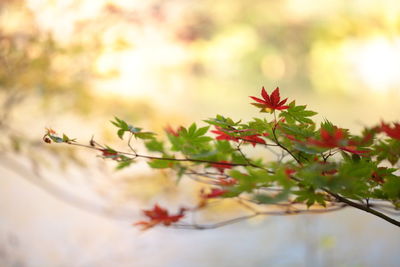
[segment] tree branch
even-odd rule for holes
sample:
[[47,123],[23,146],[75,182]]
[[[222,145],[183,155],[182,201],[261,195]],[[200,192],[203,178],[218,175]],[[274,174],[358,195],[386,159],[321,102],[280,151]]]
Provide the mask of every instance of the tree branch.
[[338,194],[334,193],[329,190],[325,189],[323,189],[324,191],[334,197],[339,201],[353,207],[364,211],[372,214],[383,219],[388,222],[397,226],[400,227],[400,221],[398,221],[376,210],[369,207],[352,201],[346,198],[341,196]]
[[252,214],[231,219],[213,224],[204,225],[194,224],[174,224],[170,226],[180,229],[202,230],[213,229],[219,228],[224,226],[236,223],[253,218],[259,216],[264,216],[268,215],[277,216],[282,216],[298,214],[308,214],[325,213],[339,210],[344,208],[348,205],[344,204],[330,209],[315,209],[297,210],[289,211],[291,210],[283,211],[276,211],[256,212]]

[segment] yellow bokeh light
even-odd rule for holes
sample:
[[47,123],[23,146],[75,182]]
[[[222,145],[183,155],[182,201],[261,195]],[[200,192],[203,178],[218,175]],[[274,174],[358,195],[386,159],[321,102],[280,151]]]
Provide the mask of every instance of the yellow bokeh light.
[[354,45],[353,50],[349,56],[350,62],[354,67],[355,73],[358,77],[367,87],[373,91],[384,92],[394,88],[400,89],[400,38],[398,37],[394,39],[389,39],[381,37],[377,37]]
[[265,55],[261,62],[261,69],[264,75],[270,79],[273,80],[278,80],[284,77],[286,70],[286,65],[283,59],[280,55],[276,54]]
[[336,43],[328,43],[326,42],[316,43],[311,53],[310,72],[316,89],[322,91],[340,91],[345,93],[356,94],[365,89],[374,92],[384,93],[393,90],[399,91],[400,87],[400,37],[390,38],[383,35],[366,39],[351,39]]

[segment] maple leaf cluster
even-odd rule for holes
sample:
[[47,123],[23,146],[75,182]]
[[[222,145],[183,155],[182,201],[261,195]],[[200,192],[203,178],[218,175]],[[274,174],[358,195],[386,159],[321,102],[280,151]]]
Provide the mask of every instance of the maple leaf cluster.
[[[326,120],[319,126],[310,118],[318,113],[307,109],[307,105],[296,105],[295,101],[286,104],[288,98],[281,100],[279,86],[269,94],[262,86],[261,97],[249,96],[257,103],[250,103],[261,109],[260,112],[274,114],[265,118],[254,118],[248,122],[236,121],[220,115],[205,121],[209,126],[198,127],[195,122],[188,127],[173,128],[168,125],[165,130],[168,141],[158,140],[153,132],[148,132],[133,126],[118,118],[111,122],[118,128],[117,134],[120,139],[129,134],[128,146],[132,152],[117,151],[108,146],[103,146],[91,140],[90,146],[76,144],[97,150],[103,159],[110,159],[118,162],[117,169],[127,168],[140,157],[148,161],[148,165],[154,169],[169,169],[177,172],[178,182],[185,175],[207,186],[201,188],[198,201],[189,208],[182,208],[173,214],[156,203],[152,209],[142,210],[146,219],[133,224],[144,230],[160,225],[182,227],[190,226],[181,221],[187,212],[194,212],[220,200],[229,199],[244,201],[257,206],[276,204],[292,205],[291,203],[302,204],[308,208],[315,205],[326,208],[338,206],[340,202],[371,213],[399,226],[400,222],[394,221],[376,212],[370,212],[369,199],[385,201],[396,209],[400,209],[400,177],[396,174],[400,157],[400,122],[391,123],[383,122],[370,128],[365,127],[361,135],[351,135],[348,129],[341,128]],[[259,145],[260,149],[267,149],[277,156],[278,160],[267,162],[261,158],[250,158],[241,146],[242,144]],[[77,142],[65,135],[59,137],[53,129],[47,129],[43,139],[47,143],[65,143],[73,145]],[[152,155],[145,155],[137,152],[130,142],[133,137],[141,140]],[[390,168],[382,165],[388,163],[397,168]],[[214,136],[209,136],[210,126],[216,127],[210,132]],[[255,211],[256,216],[262,213]]]
[[[254,147],[258,144],[268,145],[266,139],[278,142],[275,135],[278,129],[282,134],[295,148],[297,144],[331,150],[336,149],[353,154],[366,157],[371,150],[359,148],[373,141],[375,134],[382,132],[394,139],[400,140],[400,124],[395,122],[393,127],[383,122],[380,127],[374,127],[367,131],[360,139],[351,138],[346,130],[330,124],[322,125],[320,129],[309,137],[300,135],[301,128],[314,123],[308,117],[317,114],[312,111],[307,111],[304,106],[296,106],[294,101],[286,106],[287,98],[281,100],[278,86],[270,95],[262,86],[261,98],[250,96],[257,103],[251,103],[265,112],[275,113],[277,111],[286,111],[280,114],[281,118],[273,123],[274,140],[270,133],[261,132],[257,129],[249,127],[239,127],[232,121],[225,121],[223,117],[219,117],[211,133],[216,134],[215,141],[223,141],[240,142],[250,144]],[[229,160],[220,160],[212,163],[208,166],[216,169],[222,176],[215,179],[212,187],[208,190],[200,189],[200,203],[197,208],[206,207],[209,199],[224,197],[231,192],[232,188],[243,187],[244,191],[250,192],[254,183],[243,185],[243,179],[250,179],[250,175],[242,172],[236,172],[240,175],[236,177],[230,170],[234,169],[235,163]],[[166,210],[161,208],[156,205],[153,210],[143,211],[150,220],[136,223],[146,229],[158,224],[169,225],[178,221],[183,217],[183,213],[170,216]],[[340,168],[328,162],[327,157],[322,159],[316,155],[309,161],[317,165],[318,173],[324,176],[336,176],[340,174]],[[319,192],[314,194],[306,190],[296,192],[298,196],[295,201],[306,201],[308,207],[316,201],[325,207],[325,202]],[[388,172],[387,168],[380,167],[370,172],[369,179],[374,182],[381,185],[386,184],[385,176]],[[290,166],[283,169],[283,175],[292,180],[294,175],[301,174],[301,169]],[[180,127],[177,132],[169,126],[165,129],[169,135],[179,137],[179,132],[185,128]],[[298,130],[293,131],[291,127],[300,127]],[[292,122],[301,122],[298,126]],[[286,129],[292,132],[286,133]],[[320,153],[312,151],[308,153]]]

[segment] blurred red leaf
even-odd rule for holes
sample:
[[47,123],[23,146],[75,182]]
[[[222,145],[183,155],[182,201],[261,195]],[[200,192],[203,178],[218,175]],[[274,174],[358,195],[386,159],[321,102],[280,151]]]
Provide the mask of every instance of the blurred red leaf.
[[381,131],[385,132],[388,136],[394,138],[392,139],[396,139],[400,140],[400,123],[394,123],[394,128],[393,128],[388,124],[384,124],[386,123],[382,122],[381,127]]
[[217,188],[212,188],[210,193],[207,193],[207,194],[202,191],[201,193],[201,197],[207,199],[211,198],[215,198],[221,196],[227,192],[229,191],[223,189]]
[[357,150],[357,147],[354,145],[343,145],[347,143],[348,143],[345,137],[345,134],[343,130],[339,128],[335,128],[331,133],[322,127],[320,130],[320,140],[314,139],[312,138],[308,139],[308,143],[319,147],[326,148],[336,148],[336,147],[344,151],[345,151],[356,154],[362,154],[367,152],[369,151],[363,150]]
[[168,226],[178,221],[182,218],[184,217],[185,208],[181,208],[180,212],[178,214],[174,215],[169,215],[169,213],[166,209],[162,208],[156,204],[155,204],[152,210],[143,210],[144,215],[148,217],[150,219],[147,221],[139,221],[133,225],[137,225],[142,226],[142,230],[145,230],[150,228],[153,227],[158,224],[162,224],[166,226]]
[[232,163],[228,161],[220,161],[217,163],[212,163],[211,166],[217,169],[220,173],[224,173],[224,170],[227,169],[231,169],[232,167],[232,165],[228,165]]

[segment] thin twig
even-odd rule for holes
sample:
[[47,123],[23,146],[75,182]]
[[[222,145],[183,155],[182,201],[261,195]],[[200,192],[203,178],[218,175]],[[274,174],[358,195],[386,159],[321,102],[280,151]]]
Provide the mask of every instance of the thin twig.
[[311,214],[324,213],[336,211],[348,206],[344,204],[330,209],[310,209],[302,210],[272,211],[260,212],[249,215],[239,217],[220,222],[213,224],[204,225],[196,224],[174,224],[170,226],[180,229],[202,230],[219,228],[224,226],[236,223],[253,218],[259,216],[264,216],[268,215],[275,216],[284,216],[298,214]]

